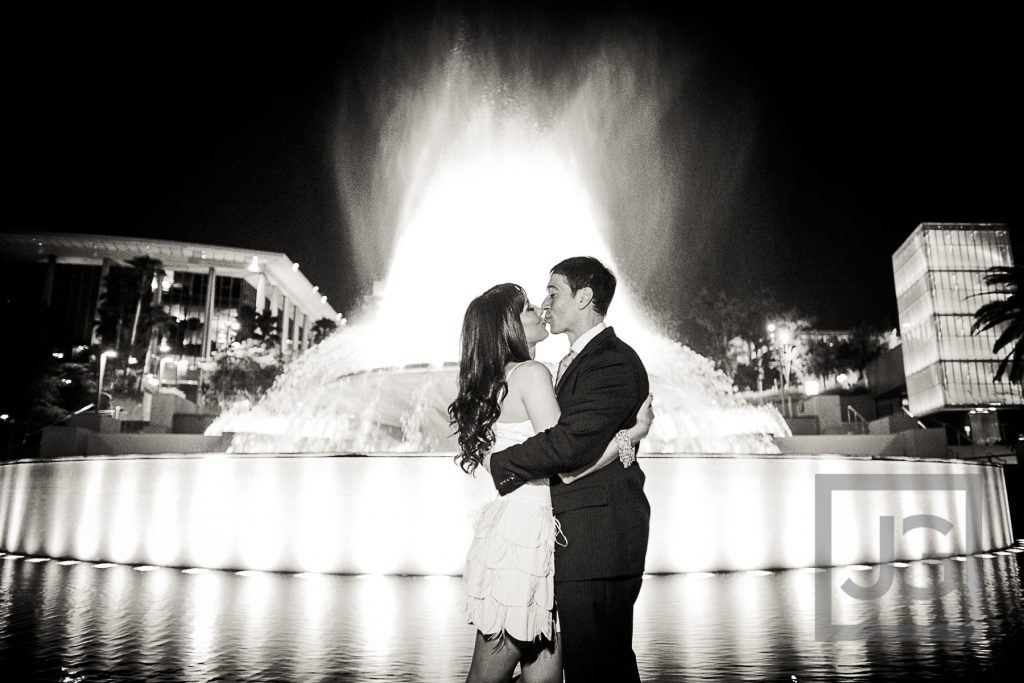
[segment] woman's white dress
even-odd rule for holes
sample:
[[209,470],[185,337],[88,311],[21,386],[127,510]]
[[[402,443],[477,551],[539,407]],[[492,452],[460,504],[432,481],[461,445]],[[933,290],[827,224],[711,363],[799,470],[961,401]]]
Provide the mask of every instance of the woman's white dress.
[[[538,638],[552,639],[554,612],[554,546],[559,528],[552,512],[550,491],[547,480],[536,480],[486,504],[478,514],[464,572],[467,595],[466,609],[469,622],[485,635],[498,634],[503,631],[517,640],[530,642]],[[493,428],[496,439],[493,452],[522,442],[535,433],[531,421],[496,423]]]

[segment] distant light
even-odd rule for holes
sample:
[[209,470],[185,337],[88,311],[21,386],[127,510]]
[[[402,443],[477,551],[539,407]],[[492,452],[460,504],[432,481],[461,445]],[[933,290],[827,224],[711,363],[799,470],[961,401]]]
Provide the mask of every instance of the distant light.
[[58,562],[59,565],[64,566],[71,566],[79,564],[81,562],[78,560],[66,560]]
[[340,322],[341,321],[343,316],[342,315],[341,313],[337,313],[336,316],[336,320]]
[[861,571],[866,571],[871,570],[872,567],[868,565],[850,565],[848,568],[852,570]]
[[93,564],[93,568],[100,569],[106,569],[111,568],[117,566],[116,564],[107,562],[102,563]]
[[324,294],[321,298],[321,303],[327,304],[328,297],[325,295]]
[[772,574],[772,572],[767,570],[752,570],[745,572],[747,575],[756,576],[766,576]]
[[237,321],[232,322],[230,326],[232,330],[236,331],[240,329],[240,325]]
[[0,414],[0,421],[6,421],[10,418],[9,414],[3,413],[5,414]]
[[169,345],[165,343],[161,343],[159,349],[161,353],[167,353],[172,349]]
[[134,365],[138,363],[138,359],[137,358],[133,356],[129,356],[127,362],[130,365]]
[[253,256],[247,268],[249,272],[257,273],[261,271],[259,263],[258,258],[259,257]]
[[62,384],[68,385],[72,384],[72,379],[62,378],[61,383],[62,381]]
[[154,571],[158,569],[158,567],[146,565],[139,566],[133,567],[133,570],[141,572],[147,572]]
[[40,563],[50,561],[51,558],[41,557],[34,557],[27,559],[27,562],[32,563]]
[[61,352],[52,352],[52,357],[56,359],[63,359],[65,355]]
[[782,344],[788,344],[792,340],[792,336],[791,332],[787,329],[781,329],[778,334],[779,340]]
[[189,574],[202,574],[209,573],[210,570],[203,568],[189,568],[182,570],[182,573]]
[[109,351],[104,351],[101,355],[108,358],[116,358],[118,354],[116,353],[118,352],[111,350],[107,350]]
[[804,384],[804,391],[807,396],[812,396],[820,394],[820,383],[816,380],[806,380]]
[[774,323],[770,323],[766,326],[766,330],[770,333],[774,333],[776,329],[776,325]]
[[909,563],[905,562],[895,562],[894,561],[893,566],[899,568],[906,568],[910,566]]
[[314,292],[315,291],[319,291],[319,286],[317,285],[313,287]]
[[293,263],[292,266],[292,270],[294,271],[298,271],[299,267],[299,263]]
[[847,382],[848,378],[847,374],[843,373],[841,373],[836,378],[839,383],[843,383],[844,384]]

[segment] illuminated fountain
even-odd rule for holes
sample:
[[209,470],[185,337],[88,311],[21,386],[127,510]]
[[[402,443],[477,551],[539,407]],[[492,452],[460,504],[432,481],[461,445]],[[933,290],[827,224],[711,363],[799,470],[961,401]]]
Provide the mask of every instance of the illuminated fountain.
[[[627,256],[643,255],[648,287],[665,287],[668,283],[658,277],[658,266],[673,257],[659,223],[671,223],[675,199],[671,172],[652,133],[661,114],[655,93],[638,91],[643,80],[636,67],[596,58],[571,96],[554,103],[533,83],[507,88],[457,44],[430,85],[416,89],[390,114],[388,129],[403,145],[383,148],[375,166],[379,169],[381,190],[345,197],[354,207],[352,223],[395,221],[399,228],[380,310],[304,354],[258,405],[228,409],[207,434],[235,433],[231,452],[254,453],[309,452],[414,452],[455,450],[445,409],[454,397],[461,315],[472,298],[501,281],[522,284],[537,304],[543,297],[550,267],[566,257],[592,254],[621,274],[608,321],[646,360],[659,416],[644,450],[665,453],[778,453],[769,435],[789,435],[785,422],[774,408],[748,406],[709,360],[658,333],[630,290],[631,280],[608,247],[605,235],[631,234]],[[614,193],[601,179],[610,167],[627,169],[642,201],[626,217],[611,216]],[[537,357],[555,365],[568,348],[562,336],[539,345]],[[371,205],[382,195],[393,198],[381,206]]]
[[[647,570],[653,572],[736,570],[821,565],[815,550],[815,483],[817,474],[929,476],[953,483],[972,473],[982,484],[983,533],[898,537],[897,559],[967,554],[1011,544],[1002,468],[947,460],[888,461],[830,455],[781,455],[768,435],[788,433],[776,411],[746,406],[710,362],[658,333],[634,293],[667,287],[659,268],[690,245],[674,243],[671,233],[681,180],[658,132],[665,96],[656,65],[637,50],[602,49],[552,87],[522,76],[509,83],[457,39],[436,72],[413,80],[387,79],[379,147],[369,171],[345,165],[347,147],[339,143],[339,180],[360,256],[387,248],[392,255],[382,305],[377,312],[304,354],[258,406],[229,409],[213,429],[237,434],[231,452],[198,456],[96,457],[0,464],[0,546],[8,552],[126,563],[264,570],[360,573],[453,574],[460,572],[470,533],[468,512],[493,492],[488,477],[467,478],[452,462],[445,407],[454,395],[454,368],[461,317],[470,298],[498,282],[519,282],[539,301],[551,266],[568,255],[593,254],[624,275],[608,320],[645,360],[656,396],[657,418],[642,461],[653,512]],[[956,491],[892,491],[868,497],[836,495],[832,517],[834,564],[879,562],[878,516],[902,518],[925,510],[952,520],[964,517],[964,503]],[[555,361],[565,352],[565,339],[552,339],[538,348],[540,360]]]

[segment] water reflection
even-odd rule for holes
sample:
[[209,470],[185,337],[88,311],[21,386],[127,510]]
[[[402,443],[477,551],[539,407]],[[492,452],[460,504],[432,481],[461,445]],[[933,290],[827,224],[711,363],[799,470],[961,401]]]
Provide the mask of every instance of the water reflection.
[[[141,573],[126,565],[64,564],[5,555],[0,558],[0,660],[49,680],[177,681],[236,680],[357,680],[456,681],[464,679],[471,653],[472,630],[463,623],[461,580],[450,577],[342,576],[313,574],[236,573],[159,568]],[[636,649],[644,681],[731,680],[827,680],[888,679],[911,674],[920,679],[971,680],[1008,672],[1024,638],[1020,553],[966,557],[956,563],[898,563],[892,589],[878,600],[857,600],[840,589],[847,578],[866,586],[879,579],[880,567],[841,567],[828,572],[810,570],[647,576],[636,610]],[[827,578],[834,623],[866,625],[867,639],[842,642],[815,641],[815,583]],[[937,586],[947,579],[956,587],[946,594],[913,601],[901,585]],[[944,642],[926,629],[942,623],[973,628],[970,638]],[[916,641],[887,637],[888,628],[908,623],[926,630]]]

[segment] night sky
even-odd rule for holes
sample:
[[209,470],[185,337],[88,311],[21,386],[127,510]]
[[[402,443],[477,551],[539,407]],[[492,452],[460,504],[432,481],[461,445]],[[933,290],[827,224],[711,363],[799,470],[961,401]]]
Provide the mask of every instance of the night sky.
[[[1016,168],[1021,153],[1020,110],[1011,98],[1019,78],[1009,16],[990,13],[936,15],[932,9],[895,16],[889,9],[827,15],[737,8],[725,15],[618,7],[457,12],[447,5],[380,5],[374,14],[244,18],[71,15],[18,17],[7,26],[16,39],[6,49],[9,170],[7,230],[149,236],[286,252],[343,312],[387,269],[383,252],[357,267],[355,241],[335,175],[336,143],[342,126],[351,171],[368,162],[379,131],[372,92],[381,93],[381,54],[426,42],[431,28],[460,16],[468,34],[511,56],[524,39],[549,47],[552,70],[595,41],[618,31],[650,37],[664,63],[676,63],[686,78],[665,112],[660,131],[678,162],[687,201],[671,226],[673,251],[642,279],[648,303],[678,318],[690,295],[702,286],[741,294],[766,286],[828,328],[897,324],[890,255],[921,221],[1021,223]],[[623,269],[645,269],[640,256],[623,254]],[[619,238],[611,246],[628,253],[629,239]]]

